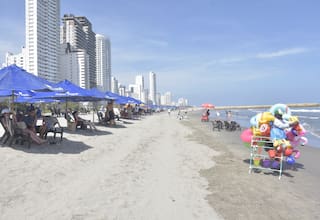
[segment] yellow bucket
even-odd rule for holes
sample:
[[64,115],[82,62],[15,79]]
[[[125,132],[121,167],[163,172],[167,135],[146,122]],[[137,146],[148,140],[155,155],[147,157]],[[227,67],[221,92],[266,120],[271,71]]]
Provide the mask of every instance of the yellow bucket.
[[253,163],[255,166],[260,166],[260,158],[254,158]]

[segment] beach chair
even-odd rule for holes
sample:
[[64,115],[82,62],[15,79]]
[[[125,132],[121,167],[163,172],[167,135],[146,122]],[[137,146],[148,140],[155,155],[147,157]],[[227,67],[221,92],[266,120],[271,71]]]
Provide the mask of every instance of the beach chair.
[[67,121],[67,129],[71,131],[75,131],[76,129],[76,122],[74,117],[72,113],[70,112],[66,112],[65,114],[65,118]]
[[46,130],[44,134],[44,138],[47,139],[48,132],[49,133],[53,133],[53,138],[55,139],[57,134],[60,134],[60,140],[61,142],[63,138],[63,134],[64,130],[62,126],[60,124],[57,118],[56,117],[48,116],[44,116],[43,118],[43,122],[46,127]]
[[18,144],[24,145],[26,142],[29,149],[31,145],[31,138],[29,134],[22,132],[24,131],[20,128],[18,128],[17,124],[11,119],[7,119],[7,126],[5,126],[3,120],[3,116],[0,117],[1,124],[4,129],[4,133],[2,137],[1,136],[1,140],[3,144],[7,144],[12,147],[13,143]]
[[215,121],[211,121],[212,125],[212,130],[215,131],[213,130],[218,129],[219,132],[222,128],[223,130],[223,122],[220,120],[213,120]]
[[1,138],[0,137],[0,141],[3,143],[6,143],[8,139],[8,137],[9,139],[11,135],[9,131],[4,124],[3,119],[4,121],[4,116],[1,115],[0,117],[0,121],[2,126],[4,130],[4,132]]
[[106,125],[107,123],[105,120],[105,118],[103,112],[99,111],[97,112],[98,122],[98,123],[102,125]]

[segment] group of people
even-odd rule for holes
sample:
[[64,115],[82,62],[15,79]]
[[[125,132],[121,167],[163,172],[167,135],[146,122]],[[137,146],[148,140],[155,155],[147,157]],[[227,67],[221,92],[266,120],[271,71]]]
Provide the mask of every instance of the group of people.
[[[41,145],[48,142],[44,138],[44,134],[45,134],[47,130],[47,126],[44,124],[37,126],[37,120],[38,120],[35,107],[32,105],[27,108],[26,115],[22,112],[17,112],[19,113],[12,112],[7,108],[2,109],[1,113],[2,115],[2,124],[6,127],[4,128],[8,131],[12,137],[14,130],[12,129],[16,128],[20,129],[25,135],[29,135],[32,141],[37,144]],[[36,134],[39,133],[39,136]]]

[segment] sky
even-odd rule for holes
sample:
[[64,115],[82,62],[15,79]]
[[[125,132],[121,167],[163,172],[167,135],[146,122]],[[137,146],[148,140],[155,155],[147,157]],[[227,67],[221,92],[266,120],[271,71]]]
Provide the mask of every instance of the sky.
[[[120,83],[125,85],[133,84],[136,75],[144,75],[146,87],[148,87],[148,74],[151,70],[157,74],[157,89],[159,93],[171,92],[175,102],[178,98],[183,97],[189,100],[189,104],[198,106],[204,103],[211,103],[217,106],[226,105],[253,105],[283,103],[319,103],[320,55],[320,1],[316,0],[198,0],[92,0],[61,0],[61,17],[65,14],[73,14],[77,16],[85,16],[92,22],[94,33],[106,35],[111,40],[112,75],[118,79]],[[0,60],[3,64],[6,51],[18,53],[25,44],[25,12],[24,0],[1,0]]]

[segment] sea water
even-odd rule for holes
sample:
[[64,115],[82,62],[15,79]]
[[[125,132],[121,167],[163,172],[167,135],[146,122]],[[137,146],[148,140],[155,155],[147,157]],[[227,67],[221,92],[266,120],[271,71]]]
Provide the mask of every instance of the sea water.
[[[298,116],[300,122],[307,131],[306,136],[304,136],[308,138],[308,145],[314,147],[320,148],[320,107],[305,107],[301,108],[290,108],[291,112],[291,115]],[[229,110],[224,112],[219,110],[220,117],[224,120],[224,118],[230,120],[230,115],[232,120],[238,122],[241,126],[246,128],[250,127],[250,119],[258,113],[268,111],[268,109],[246,109],[242,110],[237,109],[233,110]]]

